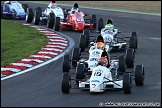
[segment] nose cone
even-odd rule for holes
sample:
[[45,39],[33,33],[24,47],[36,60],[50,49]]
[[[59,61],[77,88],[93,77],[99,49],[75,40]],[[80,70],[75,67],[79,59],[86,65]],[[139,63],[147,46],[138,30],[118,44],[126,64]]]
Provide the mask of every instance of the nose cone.
[[79,31],[83,31],[84,29],[84,24],[78,24],[78,28],[77,26],[78,30]]
[[102,92],[102,90],[100,86],[100,84],[95,83],[91,83],[93,84],[90,84],[90,92]]

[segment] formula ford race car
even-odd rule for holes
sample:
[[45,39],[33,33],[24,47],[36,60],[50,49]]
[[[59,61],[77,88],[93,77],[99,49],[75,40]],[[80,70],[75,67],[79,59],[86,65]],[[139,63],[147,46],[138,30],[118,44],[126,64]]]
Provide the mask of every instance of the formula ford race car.
[[67,15],[66,15],[67,17],[65,21],[56,20],[61,22],[57,22],[59,23],[54,26],[59,29],[60,28],[64,30],[66,29],[70,30],[69,29],[71,30],[78,31],[83,31],[84,29],[88,29],[93,30],[91,29],[96,29],[96,15],[94,14],[90,15],[89,18],[87,16],[89,15],[82,13],[84,12],[67,11]]
[[[127,40],[122,38],[125,38],[123,37],[117,37],[116,41],[115,39],[114,39],[112,34],[108,33],[107,35],[106,33],[102,35],[103,34],[98,35],[98,36],[94,36],[90,35],[90,31],[86,30],[85,30],[81,36],[80,34],[80,38],[79,47],[80,47],[82,52],[84,52],[84,49],[87,47],[91,48],[90,49],[94,48],[97,42],[103,42],[105,47],[105,49],[107,52],[111,52],[116,51],[125,50],[129,48],[133,48],[134,49],[134,53],[137,47],[137,43],[135,38],[135,34],[137,36],[136,34],[138,33],[134,32],[130,32],[133,34],[129,37],[125,37],[127,38]],[[94,38],[95,37],[95,39],[90,39],[90,37]]]
[[86,57],[82,57],[81,54],[80,48],[73,48],[72,53],[71,59],[70,60],[70,55],[66,54],[64,57],[63,62],[63,72],[69,72],[71,68],[72,69],[76,67],[80,64],[84,64],[85,66],[85,72],[87,73],[91,73],[93,68],[98,64],[98,59],[101,57],[105,57],[106,55],[108,62],[108,68],[109,66],[112,70],[112,68],[117,67],[117,71],[118,70],[122,72],[124,72],[126,69],[126,65],[128,69],[129,68],[133,68],[134,66],[134,50],[132,49],[131,48],[126,50],[126,55],[112,55],[111,53],[111,55],[104,50],[98,49],[96,48],[90,51],[88,55],[90,56]]
[[47,24],[48,29],[49,28],[53,28],[55,24],[56,21],[56,23],[59,21],[57,21],[59,17],[59,20],[62,20],[60,21],[64,20],[64,13],[63,9],[60,8],[62,7],[58,7],[55,2],[56,1],[52,1],[44,11],[45,12],[42,12],[42,8],[40,7],[36,7],[36,9],[34,10],[31,8],[30,7],[27,11],[26,22],[31,23],[33,21],[35,25],[39,25],[39,23],[43,24]]
[[[98,21],[98,31],[100,31],[100,33],[103,37],[105,42],[109,43],[110,45],[110,47],[111,51],[116,50],[121,50],[127,48],[128,44],[129,46],[129,47],[134,49],[135,50],[137,49],[138,41],[137,35],[138,33],[134,31],[130,33],[130,36],[123,36],[125,37],[121,36],[123,37],[120,36],[119,38],[118,33],[120,33],[122,32],[118,31],[118,29],[114,29],[114,31],[110,30],[109,30],[106,28],[104,28],[103,18],[99,18]],[[107,22],[107,23],[111,23],[113,22],[109,22],[109,18]]]
[[55,29],[56,27],[58,31],[59,29],[60,28],[64,30],[66,29],[67,30],[82,31],[85,29],[96,29],[96,15],[94,14],[90,14],[92,15],[85,14],[82,12],[81,12],[77,3],[75,3],[71,10],[69,9],[64,9],[64,13],[65,19],[64,21],[59,20],[59,18],[56,18],[57,21],[61,21],[56,23],[55,24]]
[[28,6],[27,4],[20,4],[19,2],[15,1],[5,1],[3,4],[3,6],[1,6],[1,18],[6,18],[21,19],[25,19],[26,13]]
[[[74,89],[78,88],[83,89],[89,89],[90,92],[103,92],[108,89],[115,90],[117,89],[125,91],[124,92],[124,94],[130,94],[132,89],[132,79],[135,79],[135,84],[138,86],[143,86],[144,82],[144,66],[142,65],[136,65],[135,70],[133,71],[127,72],[123,72],[120,77],[118,77],[119,73],[116,71],[114,72],[110,70],[110,69],[105,66],[97,65],[97,66],[93,68],[92,73],[91,75],[86,75],[84,71],[84,64],[79,64],[76,70],[76,78],[72,78],[71,75],[71,73],[67,72],[63,72],[61,85],[61,89],[63,93],[68,93],[71,91],[69,90],[74,88]],[[77,82],[76,83],[75,82],[73,86],[72,83],[73,80]],[[123,78],[120,78],[121,77]]]
[[88,15],[83,13],[84,12],[76,11],[67,11],[66,15],[67,17],[65,21],[58,22],[58,26],[57,24],[56,27],[59,28],[59,27],[64,30],[65,29],[77,31],[83,31],[85,29],[96,29],[96,15],[94,14],[90,15],[88,19]]

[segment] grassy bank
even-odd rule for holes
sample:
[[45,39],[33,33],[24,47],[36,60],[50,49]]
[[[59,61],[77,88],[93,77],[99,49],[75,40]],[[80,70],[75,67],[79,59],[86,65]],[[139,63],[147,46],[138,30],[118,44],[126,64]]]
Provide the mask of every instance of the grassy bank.
[[60,3],[72,4],[72,7],[74,3],[78,3],[81,6],[91,6],[96,8],[100,8],[115,9],[128,10],[133,11],[146,12],[157,13],[161,13],[161,1],[57,1],[58,5]]
[[[81,6],[85,6],[97,8],[115,9],[121,10],[134,11],[140,12],[153,13],[159,13],[160,15],[161,11],[161,1],[56,1],[58,5],[59,4],[64,4],[68,5],[72,7],[74,3],[78,3],[80,7]],[[42,1],[40,2],[44,2],[48,4],[51,2],[49,1]],[[37,0],[36,2],[38,2]]]
[[32,55],[36,52],[40,50],[41,48],[47,44],[48,40],[48,39],[45,35],[34,28],[23,25],[19,23],[15,23],[7,20],[1,19],[1,67],[5,66],[7,64],[11,64],[9,63],[14,62],[21,59],[25,58],[30,55]]

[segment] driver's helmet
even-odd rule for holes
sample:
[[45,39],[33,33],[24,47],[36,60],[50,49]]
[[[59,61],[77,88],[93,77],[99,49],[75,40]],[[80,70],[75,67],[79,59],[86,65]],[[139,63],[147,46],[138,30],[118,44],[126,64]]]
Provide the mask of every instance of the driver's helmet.
[[107,24],[113,24],[113,20],[112,19],[108,19],[107,22]]
[[76,3],[75,2],[73,7],[75,8],[79,8],[78,4]]
[[106,57],[102,57],[98,59],[98,65],[104,66],[108,66],[108,61]]
[[102,42],[97,42],[96,45],[96,49],[99,49],[104,50],[104,43]]
[[78,12],[78,8],[73,7],[71,10],[72,13]]
[[51,8],[56,8],[57,6],[57,4],[56,3],[52,3],[51,6]]
[[7,1],[7,4],[11,4],[11,1]]
[[112,31],[114,30],[114,25],[113,25],[109,23],[110,24],[106,24],[105,29]]

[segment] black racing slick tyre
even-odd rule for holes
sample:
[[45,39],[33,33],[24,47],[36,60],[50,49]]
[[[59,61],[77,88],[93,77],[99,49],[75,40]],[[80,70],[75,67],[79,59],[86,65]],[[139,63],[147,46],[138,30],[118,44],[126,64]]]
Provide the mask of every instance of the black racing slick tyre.
[[86,37],[86,46],[88,47],[89,42],[90,38],[90,31],[88,30],[84,30],[83,32],[83,36],[84,34]]
[[123,73],[125,72],[126,68],[126,63],[125,62],[126,60],[124,55],[120,55],[122,56],[119,56],[119,71]]
[[144,74],[145,76],[144,70],[144,66],[142,65],[136,65],[135,70],[135,82],[136,86],[143,86],[144,84]]
[[93,28],[96,29],[97,21],[96,15],[95,14],[91,14],[93,15],[90,15],[90,20],[93,25]]
[[39,11],[40,15],[41,18],[42,15],[42,8],[40,7],[36,7],[35,11]]
[[71,82],[70,78],[71,78],[69,73],[67,72],[65,72],[65,74],[64,72],[62,76],[61,89],[63,93],[69,93],[70,91],[71,86]]
[[48,17],[47,24],[48,29],[49,28],[53,28],[54,24],[55,16],[53,12],[51,12]]
[[34,21],[33,19],[34,25],[39,25],[40,19],[40,12],[39,11],[35,11],[34,16]]
[[126,60],[127,68],[133,68],[134,66],[134,57],[135,59],[134,53],[134,49],[130,48],[126,50]]
[[71,57],[72,61],[73,62],[71,62],[73,67],[76,67],[77,65],[77,61],[81,60],[80,59],[80,57],[81,53],[80,48],[73,48],[72,53],[72,59]]
[[70,56],[68,55],[64,55],[63,60],[63,74],[65,72],[69,72],[70,70]]
[[79,79],[80,80],[84,79],[84,73],[85,65],[83,64],[78,64],[76,68],[76,83],[79,83]]
[[137,49],[138,44],[137,46],[138,42],[137,32],[131,32],[131,36],[134,37],[135,37],[135,41],[136,49]]
[[31,8],[27,8],[26,21],[27,23],[31,23],[33,19],[33,9]]
[[129,45],[130,43],[130,48],[133,48],[135,53],[136,46],[136,42],[135,37],[131,36],[130,38]]
[[60,27],[60,17],[56,17],[55,20],[54,29],[55,31],[59,31]]
[[86,36],[84,35],[80,35],[80,39],[79,46],[81,48],[81,52],[84,52],[86,45]]
[[132,81],[130,73],[124,73],[123,76],[123,88],[124,94],[131,94],[132,85]]
[[27,13],[27,11],[28,5],[26,4],[22,4],[23,10],[24,8],[25,13]]
[[103,18],[99,18],[98,21],[98,31],[101,31],[102,28],[104,28],[104,22]]

